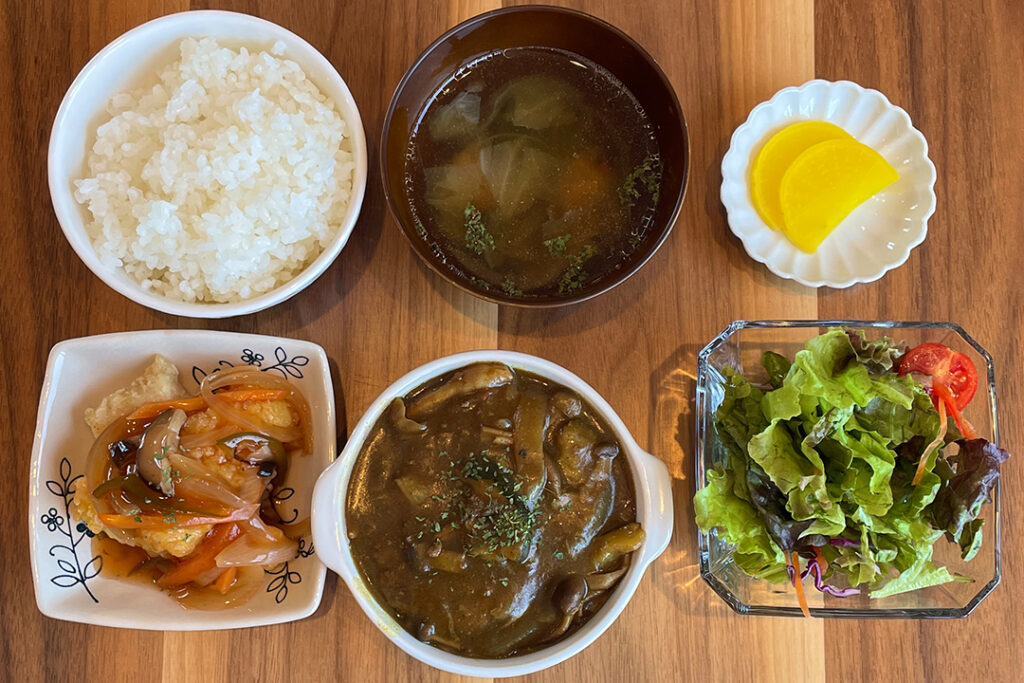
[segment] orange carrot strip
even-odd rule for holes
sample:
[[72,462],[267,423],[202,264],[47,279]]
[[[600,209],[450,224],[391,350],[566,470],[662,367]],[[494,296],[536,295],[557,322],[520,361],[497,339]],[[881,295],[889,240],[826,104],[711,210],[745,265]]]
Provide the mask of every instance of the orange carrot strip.
[[[938,407],[940,422],[939,432],[935,438],[926,448],[922,454],[912,482],[914,486],[918,485],[925,471],[927,461],[933,450],[941,446],[948,429],[946,409],[946,401],[940,399]],[[936,383],[936,386],[941,386]]]
[[[201,395],[188,398],[146,403],[127,416],[126,420],[133,421],[143,420],[155,417],[166,410],[177,408],[189,412],[202,410],[207,407],[206,402]],[[288,392],[278,389],[249,388],[218,392],[218,396],[230,401],[236,402],[277,400],[285,397]]]
[[826,569],[828,565],[828,562],[823,555],[820,547],[814,546],[815,555],[822,575],[824,575]]
[[795,571],[793,581],[796,591],[798,602],[802,612],[805,617],[810,618],[809,608],[807,603],[802,580],[800,567],[799,556],[797,552],[793,550],[792,555],[792,562]]
[[221,518],[209,517],[202,517],[184,514],[175,514],[173,518],[171,516],[145,515],[128,516],[128,515],[99,513],[99,519],[104,525],[112,528],[123,529],[136,529],[147,530],[194,526],[213,523]]
[[160,586],[167,587],[180,586],[191,582],[205,572],[216,567],[216,556],[236,539],[242,532],[237,524],[217,526],[210,531],[195,552],[161,577],[157,582]]
[[254,388],[252,389],[241,389],[217,392],[217,395],[231,401],[237,402],[252,401],[268,401],[282,399],[288,394],[284,390],[276,389],[268,389]]
[[130,421],[143,420],[155,417],[167,410],[177,408],[189,412],[201,410],[206,407],[205,401],[199,396],[189,398],[154,402],[145,404],[141,406],[125,418]]
[[258,510],[259,505],[253,504],[237,509],[227,516],[208,516],[183,513],[171,513],[160,515],[143,515],[99,514],[99,519],[103,524],[112,528],[125,529],[140,529],[147,530],[186,527],[210,524],[216,525],[240,521],[251,518]]
[[237,567],[229,567],[219,576],[215,582],[215,588],[222,594],[226,594],[233,584],[234,584],[237,573]]
[[970,422],[966,420],[958,408],[950,390],[944,385],[940,383],[934,383],[933,390],[947,408],[953,417],[957,427],[963,436],[969,439],[974,439],[979,437]]

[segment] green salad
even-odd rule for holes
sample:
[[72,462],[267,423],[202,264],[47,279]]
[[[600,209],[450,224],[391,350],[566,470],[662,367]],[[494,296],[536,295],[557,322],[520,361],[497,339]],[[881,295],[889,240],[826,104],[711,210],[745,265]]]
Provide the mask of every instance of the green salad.
[[977,435],[960,412],[974,395],[978,376],[969,358],[938,344],[924,344],[909,351],[887,339],[867,341],[862,333],[833,329],[808,341],[792,360],[768,351],[761,360],[768,378],[758,383],[727,367],[724,399],[715,414],[715,428],[727,454],[722,465],[707,472],[707,481],[694,498],[697,523],[704,532],[716,528],[720,537],[735,547],[733,559],[746,574],[773,582],[793,581],[802,607],[807,614],[801,579],[811,574],[817,589],[841,598],[866,591],[874,599],[963,579],[933,561],[933,546],[943,536],[959,545],[963,560],[974,558],[982,543],[981,505],[988,502],[1007,452]]

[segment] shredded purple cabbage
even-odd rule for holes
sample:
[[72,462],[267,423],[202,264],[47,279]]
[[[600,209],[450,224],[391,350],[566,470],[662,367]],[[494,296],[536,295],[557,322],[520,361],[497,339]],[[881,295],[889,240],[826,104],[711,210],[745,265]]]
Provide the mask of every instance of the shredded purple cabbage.
[[849,588],[841,589],[823,582],[820,567],[815,559],[809,564],[808,569],[812,574],[814,578],[814,586],[821,592],[826,593],[834,597],[843,598],[860,594],[859,588]]
[[[805,579],[809,572],[813,576],[815,588],[820,592],[829,594],[834,597],[842,598],[849,597],[860,594],[860,589],[856,588],[838,588],[824,582],[822,578],[822,572],[817,559],[810,559],[806,567],[801,572],[801,579]],[[792,565],[787,565],[787,573],[792,583],[795,571]],[[851,542],[855,546],[860,546],[857,543]],[[834,539],[844,541],[847,539]]]

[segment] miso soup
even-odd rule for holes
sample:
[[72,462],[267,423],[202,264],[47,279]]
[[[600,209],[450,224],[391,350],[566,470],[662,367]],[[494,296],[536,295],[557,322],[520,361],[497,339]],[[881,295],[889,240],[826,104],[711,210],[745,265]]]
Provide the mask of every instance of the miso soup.
[[405,190],[418,232],[444,265],[488,292],[519,298],[572,294],[619,270],[647,235],[659,197],[663,167],[654,131],[640,103],[619,80],[604,68],[574,53],[549,48],[523,47],[486,54],[457,71],[435,94],[418,118],[406,154]]

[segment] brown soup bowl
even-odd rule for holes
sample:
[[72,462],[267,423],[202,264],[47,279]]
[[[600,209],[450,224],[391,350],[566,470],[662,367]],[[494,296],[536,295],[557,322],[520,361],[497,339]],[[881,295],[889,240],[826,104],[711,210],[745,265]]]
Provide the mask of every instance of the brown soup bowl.
[[[579,11],[543,6],[501,8],[470,19],[445,32],[420,55],[398,85],[385,118],[380,151],[382,180],[392,213],[418,256],[442,277],[475,296],[497,303],[526,307],[549,307],[581,302],[615,287],[640,269],[668,237],[683,203],[689,168],[689,141],[685,119],[671,84],[657,63],[638,43],[612,25]],[[418,228],[405,189],[406,158],[412,136],[436,92],[459,70],[483,55],[518,47],[547,47],[575,53],[608,70],[630,90],[647,114],[658,143],[664,166],[660,193],[652,221],[640,243],[624,262],[577,290],[567,294],[532,295],[527,299],[511,296],[497,288],[485,286],[448,263],[436,242],[423,230]]]

